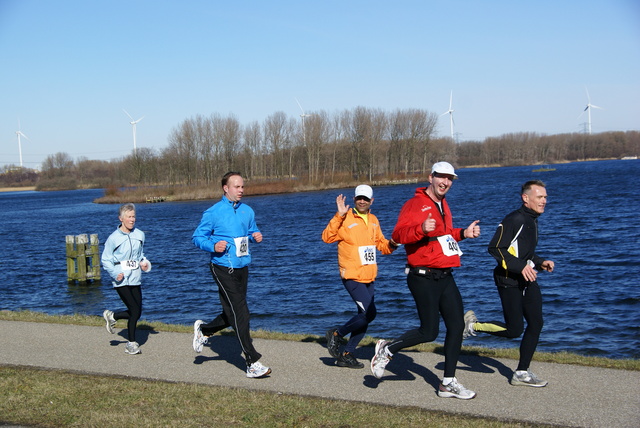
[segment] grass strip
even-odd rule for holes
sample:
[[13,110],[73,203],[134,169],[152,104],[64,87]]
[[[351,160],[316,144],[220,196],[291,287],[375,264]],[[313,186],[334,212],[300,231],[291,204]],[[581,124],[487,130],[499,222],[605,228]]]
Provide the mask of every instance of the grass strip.
[[363,426],[468,428],[477,427],[521,427],[548,426],[495,420],[429,411],[411,407],[396,407],[292,395],[195,384],[162,382],[116,376],[90,375],[59,370],[47,370],[28,367],[0,366],[0,424],[14,424],[44,427],[110,427],[133,426],[158,427],[196,427],[209,426],[242,427],[359,427]]

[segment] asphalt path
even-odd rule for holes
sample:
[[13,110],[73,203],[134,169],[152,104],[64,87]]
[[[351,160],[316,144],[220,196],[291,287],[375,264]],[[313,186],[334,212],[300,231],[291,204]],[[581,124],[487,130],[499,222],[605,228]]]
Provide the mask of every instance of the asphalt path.
[[118,327],[112,336],[102,327],[9,321],[0,321],[0,364],[39,367],[102,375],[114,374],[138,378],[223,386],[397,406],[415,406],[423,409],[506,420],[580,427],[640,427],[640,372],[550,363],[533,362],[531,370],[550,384],[543,388],[512,386],[508,382],[517,361],[465,355],[460,358],[456,376],[460,382],[477,393],[476,399],[468,400],[438,397],[436,391],[443,372],[443,355],[428,352],[402,351],[390,362],[382,379],[376,379],[369,370],[369,360],[374,352],[372,347],[359,348],[355,354],[365,365],[364,369],[339,368],[329,355],[324,345],[316,342],[300,342],[254,339],[255,348],[263,354],[262,363],[272,368],[272,375],[261,379],[250,379],[245,376],[245,363],[235,336],[213,336],[200,354],[192,350],[192,334],[138,330],[142,353],[138,355],[124,354],[126,332]]

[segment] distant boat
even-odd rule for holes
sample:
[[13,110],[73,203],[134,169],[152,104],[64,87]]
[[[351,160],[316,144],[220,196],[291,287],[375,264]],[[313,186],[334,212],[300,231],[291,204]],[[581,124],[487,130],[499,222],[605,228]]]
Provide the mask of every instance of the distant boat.
[[621,160],[637,160],[638,158],[638,156],[624,156],[626,157],[622,157]]
[[536,168],[538,169],[533,169],[532,172],[543,172],[554,171],[557,169],[555,168],[551,168],[547,166],[543,166],[545,167]]

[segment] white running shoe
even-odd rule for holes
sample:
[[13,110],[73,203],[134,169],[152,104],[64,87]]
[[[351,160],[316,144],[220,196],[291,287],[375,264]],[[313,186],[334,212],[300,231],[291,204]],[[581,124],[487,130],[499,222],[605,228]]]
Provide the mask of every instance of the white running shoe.
[[464,314],[464,321],[465,327],[463,331],[463,340],[471,336],[476,336],[475,329],[474,331],[473,324],[479,321],[476,318],[474,311],[470,310]]
[[529,371],[528,371],[523,374],[519,374],[515,371],[511,380],[511,385],[518,386],[545,387],[549,382],[539,379],[536,375]]
[[260,378],[269,375],[271,372],[271,368],[263,366],[260,362],[255,362],[247,367],[247,372],[246,376],[249,378]]
[[141,353],[141,351],[137,342],[128,342],[125,346],[125,353],[132,355]]
[[200,353],[202,352],[203,346],[205,344],[209,341],[202,333],[200,326],[204,323],[201,319],[194,322],[194,335],[192,345],[195,352]]
[[114,332],[114,328],[116,324],[116,321],[114,317],[114,313],[113,312],[109,310],[105,310],[103,313],[103,318],[105,319],[106,323],[106,329],[109,333],[113,334]]
[[441,397],[448,398],[471,399],[475,397],[476,393],[468,389],[467,389],[454,378],[452,382],[445,386],[441,382],[438,391],[438,396]]
[[384,340],[378,340],[375,349],[375,353],[371,361],[370,367],[373,375],[379,379],[384,375],[385,367],[389,362],[391,358],[387,356],[386,347],[389,342]]

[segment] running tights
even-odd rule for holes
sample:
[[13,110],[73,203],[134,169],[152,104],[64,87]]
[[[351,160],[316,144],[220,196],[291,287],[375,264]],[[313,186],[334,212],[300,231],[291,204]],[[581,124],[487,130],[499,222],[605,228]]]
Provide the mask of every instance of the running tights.
[[448,275],[436,280],[410,272],[407,277],[407,283],[415,301],[420,321],[420,327],[406,332],[400,337],[392,341],[388,348],[393,355],[398,351],[421,343],[430,342],[436,339],[439,331],[439,318],[441,314],[446,328],[446,333],[444,345],[445,363],[444,377],[454,377],[462,343],[462,334],[464,329],[463,310],[462,298],[452,275]]
[[118,287],[115,287],[116,291],[127,308],[127,310],[114,313],[114,317],[116,320],[123,319],[128,319],[128,337],[130,342],[136,341],[136,331],[137,323],[141,316],[142,308],[142,295],[141,286],[122,286]]
[[[533,356],[537,347],[543,325],[542,300],[541,292],[538,284],[534,281],[526,286],[514,287],[499,286],[498,290],[502,305],[505,322],[494,321],[488,322],[479,322],[474,325],[474,330],[502,337],[515,338],[520,336],[524,332],[520,346],[520,357],[517,370],[528,370]],[[523,317],[527,324],[525,330]]]
[[375,319],[377,312],[374,300],[374,295],[375,287],[373,282],[368,284],[355,281],[342,279],[344,286],[356,304],[358,313],[338,329],[338,334],[343,337],[350,333],[350,338],[343,351],[353,353],[358,345],[365,335],[369,324]]

